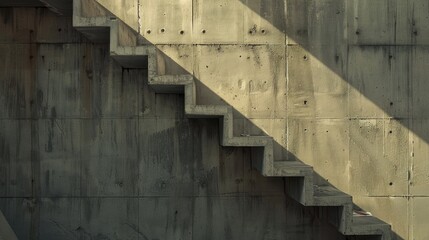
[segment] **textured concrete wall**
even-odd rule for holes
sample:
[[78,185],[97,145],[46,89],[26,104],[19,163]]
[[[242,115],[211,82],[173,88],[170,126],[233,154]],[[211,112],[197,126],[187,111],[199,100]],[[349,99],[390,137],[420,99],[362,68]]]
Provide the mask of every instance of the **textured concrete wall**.
[[[70,18],[57,16],[44,8],[14,9],[1,8],[0,16],[0,208],[21,240],[32,239],[196,239],[345,239],[319,218],[313,208],[304,208],[284,195],[284,183],[282,179],[264,178],[250,167],[250,152],[247,148],[220,148],[216,120],[186,119],[183,115],[183,99],[181,95],[156,94],[148,87],[145,70],[123,69],[109,57],[107,45],[90,43],[72,28]],[[244,69],[224,68],[227,56],[234,57],[251,66],[265,65],[277,69],[266,78],[267,86],[259,80],[272,71],[259,67],[253,71],[259,77],[250,85],[243,83],[244,90],[251,86],[253,92],[242,96],[252,101],[258,102],[258,96],[270,99],[269,95],[254,94],[273,87],[269,77],[278,73],[283,80],[285,68],[270,61],[271,56],[285,62],[283,47],[274,46],[227,46],[220,48],[213,45],[201,46],[194,50],[220,57],[217,64],[206,64],[201,58],[200,77],[218,74],[213,68],[225,69],[221,76],[236,73],[248,76]],[[178,59],[193,58],[191,46],[162,45],[161,48],[173,58],[165,71],[181,71],[195,66],[187,61],[183,68],[173,62]],[[286,120],[261,121],[272,110],[248,111],[248,114],[258,114],[261,123],[284,136]],[[201,83],[201,101],[221,101],[214,90]],[[254,125],[242,118],[242,131],[261,131]],[[278,104],[279,114],[285,115],[286,105]],[[223,87],[228,88],[228,79],[224,78]]]
[[[144,83],[145,71],[123,70],[107,57],[106,46],[89,44],[71,28],[70,19],[59,19],[46,11],[30,9],[10,10],[1,9],[0,28],[2,81],[0,98],[2,171],[1,208],[23,237],[38,234],[46,238],[102,237],[115,238],[115,234],[165,239],[191,232],[194,239],[211,239],[201,234],[209,234],[215,239],[237,238],[238,234],[252,230],[270,229],[264,238],[284,239],[325,239],[335,231],[314,219],[303,209],[283,196],[281,180],[261,178],[247,163],[248,150],[218,148],[216,122],[183,118],[181,98],[174,95],[155,95]],[[191,72],[198,80],[198,103],[229,104],[235,108],[237,135],[266,133],[276,138],[276,158],[297,158],[314,166],[320,177],[352,195],[357,205],[390,223],[398,237],[404,239],[427,239],[429,191],[428,162],[429,149],[427,91],[429,24],[427,0],[286,0],[261,1],[253,0],[212,1],[130,0],[123,1],[97,0],[143,36],[141,43],[155,43],[169,59],[165,68],[166,73]],[[256,232],[248,238],[264,239]]]
[[429,154],[427,91],[429,29],[428,0],[385,0],[381,1],[359,0],[303,0],[271,1],[245,0],[223,1],[157,1],[143,0],[117,1],[99,0],[97,1],[122,19],[144,37],[143,43],[156,44],[172,61],[166,67],[168,73],[188,71],[198,78],[198,103],[228,104],[234,107],[236,117],[241,118],[236,123],[236,134],[259,134],[263,131],[277,140],[276,158],[297,158],[314,166],[322,179],[353,195],[357,205],[390,223],[400,239],[429,239],[427,212],[429,184],[427,159]]

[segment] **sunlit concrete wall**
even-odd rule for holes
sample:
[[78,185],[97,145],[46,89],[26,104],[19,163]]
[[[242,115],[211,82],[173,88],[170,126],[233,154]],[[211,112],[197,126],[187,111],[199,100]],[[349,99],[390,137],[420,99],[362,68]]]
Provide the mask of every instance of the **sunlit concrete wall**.
[[[212,239],[236,238],[239,234],[262,225],[274,239],[339,239],[334,230],[312,218],[312,210],[305,210],[283,195],[281,180],[266,180],[249,168],[247,150],[218,148],[216,122],[184,119],[180,96],[154,94],[145,84],[143,70],[123,70],[109,58],[106,45],[92,45],[72,29],[70,19],[57,17],[43,9],[2,10],[0,25],[1,109],[1,186],[0,207],[22,239],[38,236],[42,239],[106,237],[113,238],[116,232],[135,240],[140,235],[162,238],[193,235],[193,239],[202,239],[211,233]],[[429,3],[425,0],[315,0],[257,1],[253,0],[201,1],[97,0],[142,35],[141,44],[156,44],[168,57],[165,73],[192,73],[198,81],[198,102],[233,105],[236,117],[235,135],[268,134],[276,139],[276,158],[296,158],[314,166],[321,178],[353,196],[356,204],[391,224],[398,237],[404,239],[427,239],[429,179],[429,108],[427,103],[429,58]],[[264,235],[259,232],[247,235],[261,240]],[[176,210],[180,220],[174,225]]]
[[[218,120],[185,119],[183,109],[183,96],[172,94],[155,94],[147,85],[147,72],[143,69],[122,69],[109,55],[108,44],[93,44],[73,29],[70,17],[60,17],[43,8],[1,8],[0,13],[0,208],[21,240],[96,239],[173,239],[214,240],[237,239],[340,239],[345,239],[332,227],[318,218],[316,209],[303,207],[284,195],[284,180],[264,178],[250,166],[250,150],[245,148],[220,148],[219,143]],[[265,68],[270,66],[278,70],[279,89],[285,89],[284,74],[286,67],[273,62],[285,63],[285,49],[282,45],[258,46],[240,46],[197,45],[187,45],[159,45],[173,60],[166,67],[165,72],[191,71],[199,63],[190,59],[201,58],[199,78],[207,80],[200,84],[200,101],[225,103],[233,98],[222,89],[236,88],[239,101],[272,101],[267,91],[272,88],[272,73]],[[237,114],[257,114],[259,121],[284,136],[286,103],[263,106],[254,111],[236,103]],[[259,132],[256,126],[243,117],[237,123],[237,134]],[[130,4],[130,8],[121,8],[122,17],[128,16],[137,19],[137,5]],[[264,119],[275,105],[278,110],[278,121]],[[249,74],[243,66],[252,66],[255,81],[249,84]],[[223,85],[219,90],[211,77]],[[279,147],[279,156],[286,152]],[[217,62],[209,57],[219,56]],[[251,87],[252,93],[244,94]],[[185,29],[184,36],[191,32]],[[278,95],[279,101],[286,98]],[[179,62],[183,68],[173,62]]]
[[259,0],[207,1],[151,1],[147,0],[119,1],[97,0],[126,22],[144,37],[143,43],[157,44],[160,49],[173,60],[166,68],[168,73],[191,72],[198,80],[198,103],[229,104],[236,109],[236,134],[267,134],[274,137],[277,143],[276,158],[296,158],[311,164],[324,180],[353,195],[356,204],[393,225],[393,229],[402,239],[425,239],[429,237],[428,225],[429,161],[428,108],[427,95],[429,85],[427,80],[429,63],[429,3],[425,0],[349,0],[307,0],[265,1]]

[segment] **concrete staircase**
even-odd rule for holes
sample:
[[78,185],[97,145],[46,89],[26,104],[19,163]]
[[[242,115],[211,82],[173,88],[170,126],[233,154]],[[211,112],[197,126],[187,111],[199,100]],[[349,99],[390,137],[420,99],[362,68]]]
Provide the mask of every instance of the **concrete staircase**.
[[[156,92],[165,93],[184,93],[185,113],[188,118],[220,118],[220,142],[222,146],[251,147],[253,157],[258,160],[252,162],[253,166],[265,177],[286,177],[286,183],[285,192],[291,197],[305,206],[320,206],[319,214],[336,227],[343,235],[362,236],[366,239],[380,239],[387,240],[392,238],[390,225],[385,223],[373,216],[354,214],[352,197],[331,186],[315,184],[313,180],[314,172],[312,167],[298,161],[275,161],[273,155],[274,139],[268,136],[233,136],[233,114],[232,107],[220,105],[198,105],[196,101],[195,84],[193,75],[158,75],[159,70],[162,66],[161,54],[153,45],[138,45],[139,34],[113,15],[92,0],[74,0],[73,7],[73,24],[76,29],[81,32],[94,42],[110,42],[110,56],[125,68],[148,68],[148,78],[149,84]],[[87,15],[91,10],[94,14]]]

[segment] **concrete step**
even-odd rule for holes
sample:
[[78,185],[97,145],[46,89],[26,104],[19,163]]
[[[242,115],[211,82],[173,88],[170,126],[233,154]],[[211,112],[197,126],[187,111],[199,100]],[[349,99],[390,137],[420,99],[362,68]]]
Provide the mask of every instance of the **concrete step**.
[[313,201],[312,205],[321,207],[320,213],[322,218],[326,219],[329,223],[338,228],[341,233],[346,233],[352,224],[353,208],[353,204],[351,196],[331,186],[327,185],[314,185],[313,196]]
[[185,110],[187,116],[193,118],[218,118],[226,116],[229,114],[233,115],[232,114],[232,109],[229,108],[231,107],[220,105],[190,105],[186,111]]
[[[160,93],[184,93],[186,85],[193,85],[193,76],[188,74],[184,75],[162,75],[154,76],[148,80],[149,85],[157,92]],[[194,100],[194,96],[192,96],[192,99],[191,101],[193,104]],[[191,94],[194,95],[193,91]]]
[[342,206],[348,204],[352,204],[352,197],[349,195],[331,186],[321,186],[315,185],[314,188],[314,205],[317,206]]
[[373,216],[353,216],[351,229],[349,234],[356,235],[379,235],[383,237],[382,239],[384,240],[391,239],[391,226],[388,224]]
[[313,167],[305,164],[299,161],[275,161],[274,164],[273,176],[282,177],[295,177],[308,176],[313,174]]
[[224,145],[225,146],[248,147],[263,147],[272,144],[273,139],[271,138],[273,137],[265,136],[247,136],[245,137],[233,137],[229,139],[228,140]]

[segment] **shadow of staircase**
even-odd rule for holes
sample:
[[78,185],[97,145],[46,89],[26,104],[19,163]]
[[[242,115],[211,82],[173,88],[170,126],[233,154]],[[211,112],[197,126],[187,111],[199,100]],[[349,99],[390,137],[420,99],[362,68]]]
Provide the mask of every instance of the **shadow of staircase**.
[[101,8],[99,9],[95,6],[102,15],[94,17],[85,17],[81,10],[87,7],[85,1],[75,0],[74,5],[73,24],[75,28],[84,34],[91,40],[95,42],[110,42],[110,55],[125,68],[147,68],[149,85],[158,93],[178,93],[184,95],[184,111],[186,116],[190,118],[213,118],[219,120],[220,145],[227,147],[242,147],[251,149],[251,158],[252,166],[260,172],[264,177],[280,177],[285,178],[285,192],[292,198],[303,205],[317,207],[316,214],[336,227],[342,234],[364,239],[391,239],[391,230],[389,225],[372,216],[366,216],[352,213],[354,206],[351,197],[332,186],[315,173],[312,167],[303,163],[292,156],[287,159],[275,159],[274,149],[282,147],[272,137],[263,135],[255,136],[234,136],[234,117],[234,109],[228,105],[199,105],[196,100],[196,82],[201,82],[192,75],[187,73],[172,75],[165,74],[165,62],[173,62],[154,45],[138,44],[143,41],[140,36],[129,27],[110,13]]

